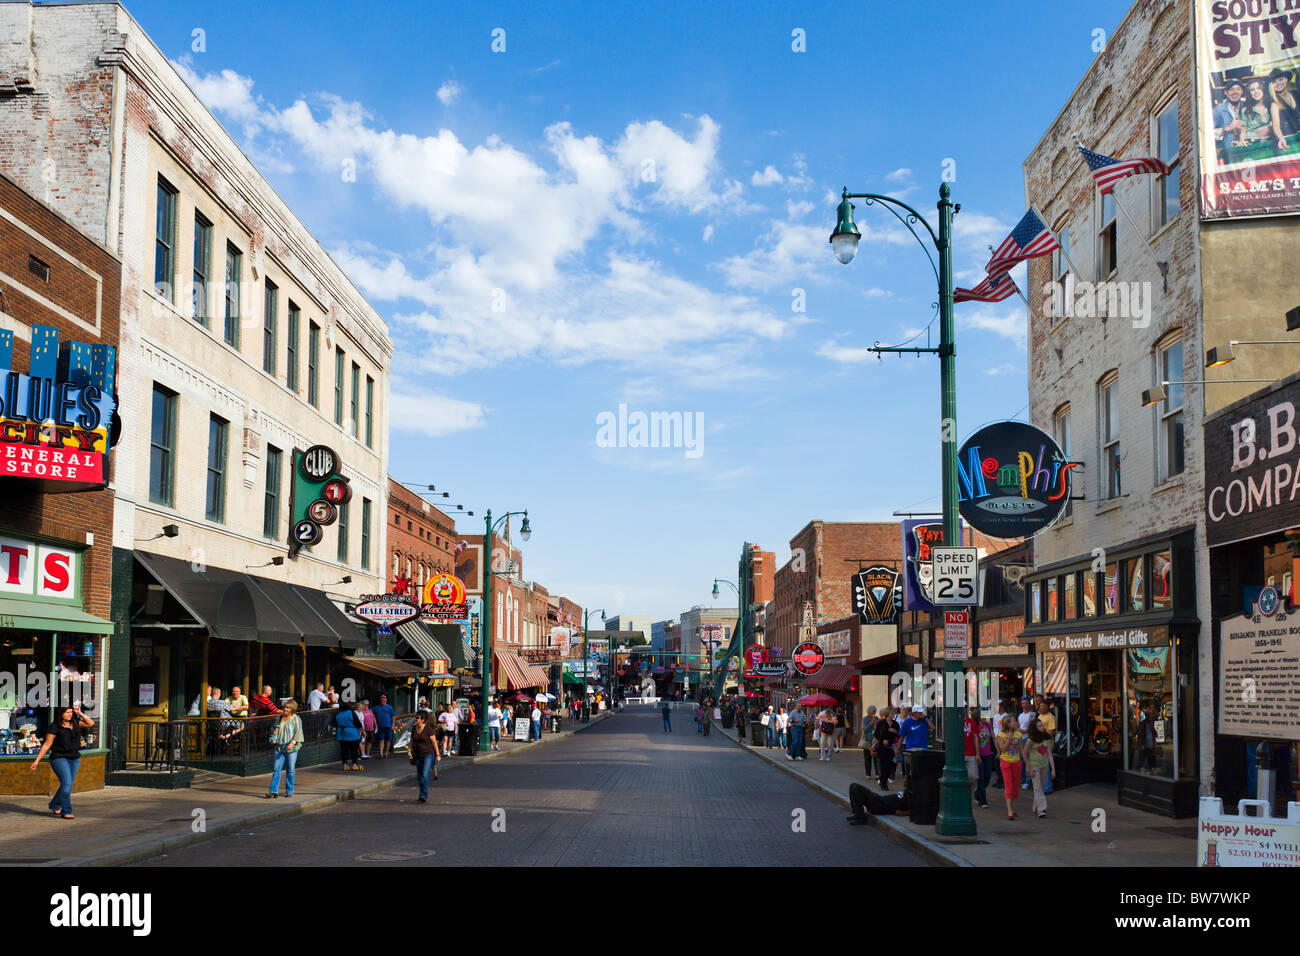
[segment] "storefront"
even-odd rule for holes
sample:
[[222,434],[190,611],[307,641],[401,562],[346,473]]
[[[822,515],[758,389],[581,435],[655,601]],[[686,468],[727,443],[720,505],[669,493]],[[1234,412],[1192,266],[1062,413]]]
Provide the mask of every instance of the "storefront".
[[106,728],[105,720],[106,662],[112,623],[82,610],[84,551],[46,541],[0,535],[0,793],[51,793],[52,775],[28,771],[59,706],[78,706],[96,725],[82,735],[83,756],[75,790],[98,789],[104,785]]
[[1283,809],[1285,800],[1297,800],[1297,741],[1300,735],[1300,622],[1295,609],[1295,578],[1300,569],[1300,467],[1295,463],[1293,426],[1300,397],[1300,373],[1220,410],[1205,421],[1207,537],[1210,553],[1215,728],[1214,743],[1214,789],[1228,807],[1245,798],[1262,798],[1257,789],[1257,753],[1262,743],[1272,750],[1278,786],[1271,798]]
[[1193,531],[1190,527],[1170,534],[1128,543],[1099,556],[1089,555],[1037,571],[1028,579],[1022,646],[1035,648],[1044,677],[1042,691],[1057,715],[1057,776],[1063,786],[1085,782],[1116,782],[1119,804],[1177,817],[1196,814],[1199,788],[1196,759],[1198,714],[1197,641],[1200,625],[1196,618]]
[[[1007,702],[1008,707],[1017,710],[1020,698],[1044,692],[1037,679],[1033,648],[1022,644],[1020,639],[1024,629],[1025,581],[1032,567],[1033,549],[1032,539],[991,555],[981,562],[982,598],[976,610],[971,631],[973,645],[966,665],[973,678],[968,684],[968,700],[973,699],[990,715],[996,714],[999,701]],[[1049,702],[1055,707],[1057,702],[1049,695]]]

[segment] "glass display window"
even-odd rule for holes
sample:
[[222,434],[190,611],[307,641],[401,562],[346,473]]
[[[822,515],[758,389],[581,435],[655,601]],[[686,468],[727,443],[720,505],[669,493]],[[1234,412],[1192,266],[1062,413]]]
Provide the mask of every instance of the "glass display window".
[[1096,759],[1118,759],[1122,747],[1120,733],[1123,717],[1120,704],[1119,654],[1114,651],[1086,651],[1068,655],[1068,693],[1063,711],[1064,721],[1058,720],[1058,751],[1072,757],[1088,757]]
[[1082,574],[1081,602],[1082,606],[1082,616],[1086,618],[1094,617],[1098,614],[1097,593],[1097,575],[1089,569]]
[[1063,582],[1062,601],[1065,619],[1074,620],[1078,617],[1077,598],[1077,573],[1070,573],[1065,576]]
[[1103,583],[1105,614],[1110,615],[1119,613],[1119,604],[1120,600],[1119,591],[1120,586],[1119,575],[1119,567],[1117,562],[1108,562],[1105,567]]
[[1126,729],[1127,733],[1126,768],[1134,772],[1172,778],[1174,774],[1174,758],[1175,694],[1172,676],[1172,646],[1148,648],[1130,648],[1124,652],[1126,675]]
[[1168,609],[1172,607],[1172,571],[1171,552],[1167,549],[1151,554],[1151,578],[1150,597],[1152,609]]
[[1124,560],[1127,601],[1125,607],[1127,611],[1140,611],[1145,610],[1145,605],[1146,582],[1144,572],[1144,564],[1142,556]]
[[1057,594],[1058,596],[1058,581],[1055,577],[1045,580],[1045,619],[1050,622],[1059,620]]
[[1042,582],[1038,581],[1033,581],[1030,586],[1030,619],[1031,623],[1041,623],[1042,619],[1041,608],[1041,592]]

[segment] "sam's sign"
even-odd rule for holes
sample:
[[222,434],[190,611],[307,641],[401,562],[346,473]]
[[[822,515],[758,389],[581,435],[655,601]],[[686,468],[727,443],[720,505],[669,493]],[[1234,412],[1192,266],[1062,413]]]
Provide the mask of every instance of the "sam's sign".
[[0,330],[0,477],[28,479],[39,483],[44,492],[95,490],[105,485],[104,456],[109,452],[115,402],[113,394],[117,350],[112,346],[69,342],[60,350],[58,331],[52,326],[32,325],[29,375],[12,370],[13,331]]

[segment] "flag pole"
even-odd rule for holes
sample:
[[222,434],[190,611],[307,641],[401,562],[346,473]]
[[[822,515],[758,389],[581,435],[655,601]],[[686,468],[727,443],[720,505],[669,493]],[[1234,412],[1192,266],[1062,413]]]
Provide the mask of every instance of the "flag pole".
[[1082,273],[1073,263],[1059,237],[1051,228],[1048,224],[1048,219],[1040,213],[1031,202],[1029,209],[1043,222],[1046,229],[1056,242],[1062,257],[1070,267],[1072,272],[1081,279]]
[[[1030,302],[1023,291],[1019,289],[1018,285],[1008,272],[1007,280],[1011,282],[1013,288],[1026,307],[1029,319],[1032,322],[1034,318],[1033,310]],[[994,250],[992,244],[985,247],[992,253]]]
[[[1138,226],[1118,197],[1115,188],[1116,182],[1109,191],[1116,207],[1124,216],[1134,231],[1142,240],[1151,255],[1154,262],[1161,274],[1164,291],[1168,293],[1168,262],[1160,260],[1145,234]],[[1087,148],[1082,142],[1077,132],[1071,134],[1078,146],[1082,148]]]

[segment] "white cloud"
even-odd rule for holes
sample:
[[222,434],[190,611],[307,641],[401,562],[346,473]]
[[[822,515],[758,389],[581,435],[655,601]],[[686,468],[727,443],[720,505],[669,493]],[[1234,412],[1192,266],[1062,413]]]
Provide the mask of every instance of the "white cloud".
[[886,299],[894,297],[894,293],[888,290],[872,287],[862,291],[862,295],[869,299]]
[[818,356],[843,364],[858,364],[874,356],[863,346],[843,346],[831,341],[826,341],[815,351]]
[[987,331],[1011,340],[1023,351],[1026,346],[1027,324],[1025,313],[1019,309],[1011,312],[999,311],[991,307],[981,307],[968,312],[957,310],[957,320],[965,327]]
[[911,168],[902,167],[894,170],[887,174],[884,178],[886,182],[900,182],[905,181],[911,178],[913,174]]
[[395,431],[414,433],[436,438],[464,430],[480,427],[484,424],[485,408],[481,405],[418,389],[406,390],[395,380],[390,398],[389,414],[391,428]]
[[720,127],[708,115],[699,117],[695,140],[687,139],[658,120],[629,123],[615,149],[617,160],[630,177],[644,181],[646,169],[653,169],[655,189],[652,195],[657,202],[686,208],[692,212],[698,212],[718,204],[723,198],[711,189],[710,182],[716,169],[716,156]]
[[791,220],[804,217],[814,209],[813,203],[806,201],[799,201],[787,200],[786,205],[787,217]]
[[985,369],[984,374],[991,376],[996,376],[1001,375],[1012,374],[1020,370],[1016,366],[1008,363],[1005,363]]
[[779,171],[773,165],[769,165],[761,172],[756,171],[753,175],[751,181],[754,186],[765,186],[783,183],[784,179]]
[[454,80],[448,80],[441,85],[437,91],[437,97],[444,106],[450,106],[458,99],[462,91],[462,87]]
[[706,243],[710,242],[712,240],[714,233],[714,226],[711,224],[706,225],[702,233],[702,241]]

